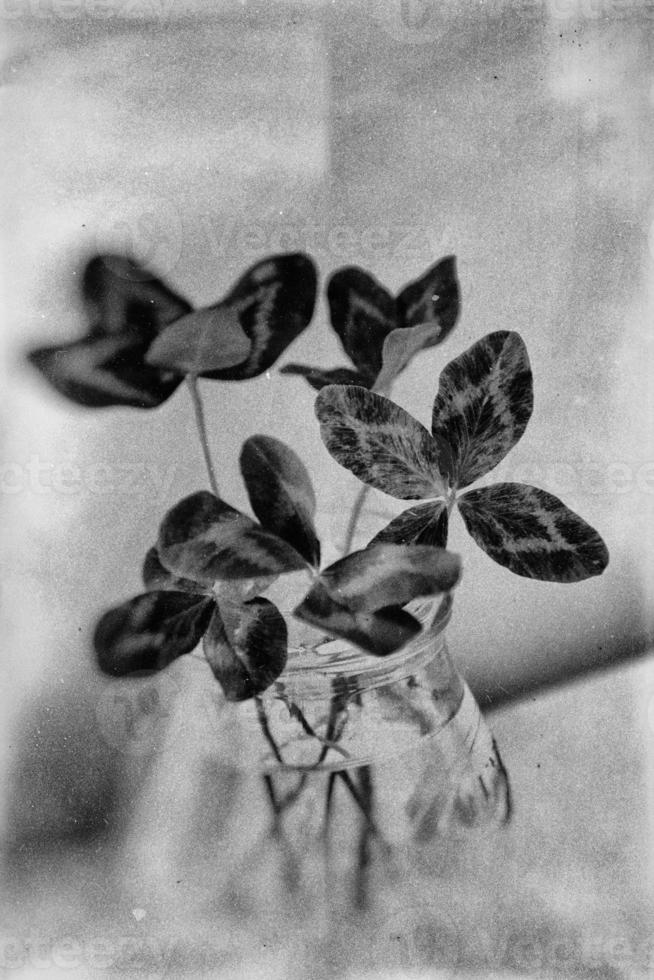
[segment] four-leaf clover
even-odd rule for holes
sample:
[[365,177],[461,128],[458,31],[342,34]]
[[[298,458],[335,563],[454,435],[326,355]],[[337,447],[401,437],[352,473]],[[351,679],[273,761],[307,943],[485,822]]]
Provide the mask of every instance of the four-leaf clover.
[[492,559],[519,575],[548,581],[573,582],[602,573],[608,562],[608,549],[598,533],[554,496],[541,489],[517,483],[501,483],[460,494],[461,490],[494,468],[523,435],[533,407],[532,377],[525,345],[516,332],[500,331],[487,335],[444,368],[433,408],[431,432],[389,399],[360,387],[333,385],[321,390],[315,404],[324,443],[333,457],[365,483],[395,497],[408,500],[430,500],[405,510],[374,538],[372,543],[436,544],[445,547],[449,511],[456,502],[470,534]]
[[[207,661],[229,700],[238,701],[253,697],[267,688],[283,672],[287,657],[287,628],[284,618],[273,602],[255,594],[266,589],[278,575],[316,566],[321,552],[313,527],[315,500],[306,469],[293,451],[278,440],[254,436],[243,447],[240,464],[252,505],[260,524],[206,490],[184,498],[163,517],[156,546],[147,554],[142,577],[149,591],[106,613],[97,624],[94,641],[100,669],[115,676],[146,670],[160,670],[181,655],[191,652],[202,638]],[[285,477],[285,485],[274,488],[268,459],[272,458]]]

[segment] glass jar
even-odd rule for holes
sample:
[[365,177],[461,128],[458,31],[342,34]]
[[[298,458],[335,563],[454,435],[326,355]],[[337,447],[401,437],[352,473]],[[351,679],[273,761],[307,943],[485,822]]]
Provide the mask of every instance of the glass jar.
[[412,603],[409,609],[423,622],[423,631],[401,651],[383,658],[367,655],[344,640],[331,639],[289,617],[289,656],[285,671],[260,698],[242,703],[227,702],[201,654],[182,658],[152,684],[166,684],[165,736],[151,766],[148,785],[142,789],[127,851],[129,867],[139,870],[139,889],[179,907],[180,891],[188,887],[187,909],[201,907],[228,922],[251,920],[259,929],[272,921],[307,922],[318,928],[346,910],[374,906],[388,889],[397,903],[398,887],[406,889],[413,877],[433,873],[434,845],[462,829],[506,820],[510,806],[508,782],[497,748],[471,693],[449,656],[445,633],[453,605],[450,598]]

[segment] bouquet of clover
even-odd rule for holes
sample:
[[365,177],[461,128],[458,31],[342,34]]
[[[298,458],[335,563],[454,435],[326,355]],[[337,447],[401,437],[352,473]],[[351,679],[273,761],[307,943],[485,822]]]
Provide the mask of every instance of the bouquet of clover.
[[[227,382],[251,379],[267,370],[312,320],[318,276],[310,258],[297,254],[268,257],[247,271],[220,303],[197,311],[149,272],[125,257],[97,256],[87,264],[82,291],[93,323],[86,337],[65,344],[32,351],[30,360],[60,393],[85,406],[123,405],[155,409],[185,380],[190,391],[210,485],[170,508],[143,563],[144,592],[103,614],[93,639],[101,671],[115,677],[161,670],[202,643],[205,658],[227,702],[251,701],[276,765],[289,766],[270,726],[263,695],[272,687],[318,752],[309,769],[320,769],[329,754],[342,752],[342,766],[331,766],[326,801],[338,777],[364,815],[367,833],[376,834],[372,810],[372,773],[361,765],[358,786],[348,773],[347,753],[338,747],[348,720],[348,707],[360,694],[334,678],[329,712],[321,731],[283,687],[289,640],[287,620],[270,596],[279,578],[305,572],[307,582],[291,615],[328,641],[338,637],[371,658],[389,658],[418,638],[426,622],[416,611],[424,599],[449,609],[450,594],[460,578],[460,559],[446,550],[449,515],[456,504],[472,537],[491,558],[517,574],[547,581],[574,582],[601,573],[609,561],[606,546],[596,531],[552,495],[534,487],[509,482],[468,490],[504,458],[524,433],[533,405],[531,369],[524,344],[516,332],[501,331],[487,335],[443,369],[433,405],[431,432],[388,397],[394,380],[416,354],[445,340],[460,313],[454,258],[443,258],[394,297],[368,273],[350,266],[334,273],[326,287],[331,324],[355,368],[326,369],[290,363],[283,373],[303,375],[318,392],[315,408],[323,441],[332,457],[361,481],[362,487],[349,519],[343,557],[323,569],[315,525],[316,498],[307,469],[291,448],[274,437],[253,434],[242,443],[240,466],[254,518],[236,509],[221,498],[209,448],[198,377]],[[356,551],[350,549],[369,487],[413,504]],[[277,829],[281,814],[299,797],[306,772],[294,791],[280,798],[269,772],[264,775]]]

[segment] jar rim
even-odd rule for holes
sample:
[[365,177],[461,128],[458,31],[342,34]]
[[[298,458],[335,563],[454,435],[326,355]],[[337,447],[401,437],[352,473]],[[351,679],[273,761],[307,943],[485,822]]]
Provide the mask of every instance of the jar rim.
[[409,604],[408,609],[423,625],[423,629],[411,641],[394,653],[381,657],[373,655],[345,640],[329,640],[317,648],[298,647],[289,650],[289,659],[280,679],[301,681],[311,674],[336,675],[352,674],[363,675],[379,673],[382,666],[384,674],[389,674],[404,664],[415,666],[416,661],[421,661],[434,650],[433,643],[444,631],[451,618],[453,600],[449,593],[446,597],[431,598]]

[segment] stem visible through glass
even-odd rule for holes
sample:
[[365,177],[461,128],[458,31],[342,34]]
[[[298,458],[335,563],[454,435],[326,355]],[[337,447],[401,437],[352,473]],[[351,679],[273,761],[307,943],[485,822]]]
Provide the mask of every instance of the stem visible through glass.
[[343,555],[349,554],[355,534],[358,522],[363,510],[369,489],[368,485],[364,484],[360,489],[355,500],[346,531],[343,549]]
[[217,482],[209,448],[207,434],[203,403],[199,392],[197,374],[189,373],[186,378],[194,408],[195,413],[196,425],[212,491],[216,497],[220,496]]

